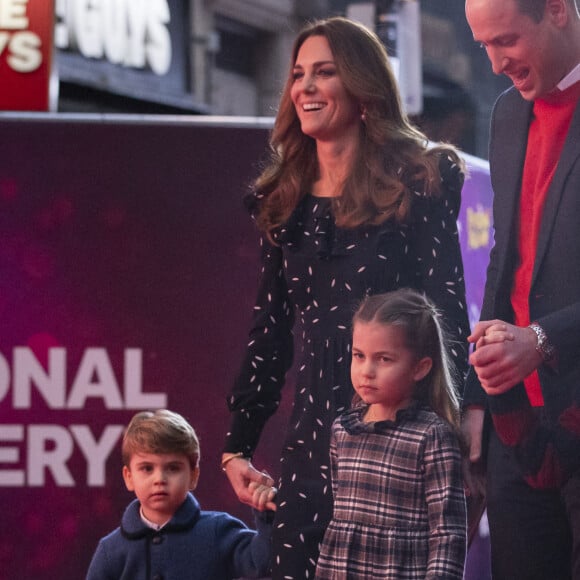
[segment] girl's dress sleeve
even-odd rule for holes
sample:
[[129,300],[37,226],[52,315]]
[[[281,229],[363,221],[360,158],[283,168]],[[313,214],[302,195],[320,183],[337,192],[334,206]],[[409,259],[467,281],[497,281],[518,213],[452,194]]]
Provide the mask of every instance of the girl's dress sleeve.
[[468,366],[468,350],[467,337],[470,333],[466,302],[463,264],[457,226],[464,175],[458,166],[446,156],[440,158],[441,192],[438,196],[426,195],[420,191],[415,192],[413,215],[413,239],[412,244],[417,262],[417,285],[436,305],[442,314],[442,321],[451,338],[449,350],[459,375],[458,383],[462,385]]
[[331,433],[330,446],[329,450],[330,466],[331,488],[332,486],[333,497],[337,497],[338,485],[337,486],[338,476],[338,461],[337,438],[337,432],[340,427],[340,419],[336,419],[332,428]]
[[462,580],[463,576],[467,545],[466,507],[462,473],[462,462],[457,437],[447,425],[437,423],[431,430],[427,439],[423,459],[424,463],[425,491],[430,531],[429,548],[429,559],[425,580]]
[[293,338],[294,310],[288,298],[288,291],[283,266],[283,256],[281,248],[274,245],[263,235],[260,240],[261,250],[261,268],[258,293],[249,334],[249,340],[241,368],[228,399],[228,406],[231,413],[231,422],[224,449],[225,452],[241,452],[251,457],[258,443],[262,431],[267,420],[278,408],[286,373],[292,364],[293,356]]

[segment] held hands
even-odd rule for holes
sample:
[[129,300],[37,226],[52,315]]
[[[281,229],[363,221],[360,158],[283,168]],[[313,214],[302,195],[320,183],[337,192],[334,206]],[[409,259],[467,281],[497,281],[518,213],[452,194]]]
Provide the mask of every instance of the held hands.
[[478,322],[468,340],[476,345],[476,349],[470,356],[469,360],[475,371],[484,389],[488,395],[498,395],[508,391],[539,367],[543,361],[541,355],[536,351],[537,335],[528,327],[519,327],[497,320]]
[[274,481],[266,472],[261,472],[255,469],[248,458],[241,457],[227,458],[232,454],[223,454],[222,461],[228,459],[226,463],[222,463],[224,471],[228,478],[233,489],[241,502],[247,504],[260,511],[269,510],[276,511],[276,505],[273,500],[277,492],[276,488],[273,487]]
[[254,481],[251,481],[248,486],[248,490],[253,493],[252,497],[253,501],[253,507],[260,511],[268,510],[269,509],[275,511],[276,509],[276,505],[273,501],[277,493],[277,489],[270,485],[260,484]]

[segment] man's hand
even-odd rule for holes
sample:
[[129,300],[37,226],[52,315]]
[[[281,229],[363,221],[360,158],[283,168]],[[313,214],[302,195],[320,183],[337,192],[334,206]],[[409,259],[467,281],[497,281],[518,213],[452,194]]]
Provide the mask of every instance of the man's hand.
[[478,322],[468,340],[476,345],[476,350],[471,354],[469,359],[485,391],[490,395],[495,395],[505,393],[519,383],[543,363],[541,355],[536,351],[537,336],[530,328],[517,326],[498,320]]

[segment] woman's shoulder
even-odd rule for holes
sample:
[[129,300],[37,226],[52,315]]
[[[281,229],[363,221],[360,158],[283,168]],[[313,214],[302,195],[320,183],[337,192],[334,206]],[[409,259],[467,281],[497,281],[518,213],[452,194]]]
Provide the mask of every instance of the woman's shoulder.
[[454,191],[460,193],[466,176],[466,164],[456,151],[449,149],[444,149],[438,153],[438,163],[441,182],[445,189]]
[[254,189],[252,189],[244,195],[242,199],[243,205],[246,210],[252,217],[256,217],[260,210],[260,207],[266,196],[263,194],[258,192]]
[[466,165],[458,150],[451,146],[437,144],[431,146],[426,153],[427,156],[432,158],[437,167],[442,189],[461,189],[465,179],[466,169]]
[[465,178],[465,164],[454,149],[443,146],[434,146],[425,154],[430,157],[434,172],[431,181],[427,180],[419,184],[414,184],[410,187],[415,195],[415,209],[420,213],[424,211],[432,211],[433,205],[444,207],[456,216],[459,212],[461,200],[461,194]]

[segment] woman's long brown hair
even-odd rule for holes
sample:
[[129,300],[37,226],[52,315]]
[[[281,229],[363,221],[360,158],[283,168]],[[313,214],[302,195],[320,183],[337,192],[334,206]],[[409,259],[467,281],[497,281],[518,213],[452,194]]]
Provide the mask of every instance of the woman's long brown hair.
[[349,176],[344,183],[341,195],[333,200],[333,210],[337,225],[346,228],[353,228],[365,224],[378,224],[390,219],[403,223],[409,215],[412,194],[410,184],[429,194],[436,195],[440,187],[439,159],[442,153],[463,168],[463,164],[455,148],[443,145],[430,148],[426,136],[412,126],[403,110],[396,81],[384,47],[376,35],[360,24],[341,17],[335,17],[310,24],[301,31],[294,42],[289,73],[282,95],[277,116],[270,140],[270,160],[253,186],[260,200],[257,222],[259,228],[268,234],[285,222],[301,199],[307,194],[318,177],[318,165],[315,140],[303,133],[290,94],[293,81],[292,70],[300,48],[307,38],[318,35],[326,38],[334,57],[338,74],[347,91],[360,105],[366,119],[360,123],[360,144]]

